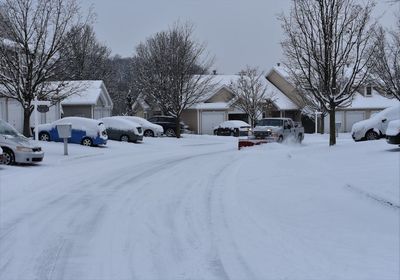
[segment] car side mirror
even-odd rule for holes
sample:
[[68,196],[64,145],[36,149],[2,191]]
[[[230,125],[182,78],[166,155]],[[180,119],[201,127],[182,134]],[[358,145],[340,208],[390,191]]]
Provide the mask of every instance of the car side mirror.
[[384,123],[388,120],[386,118],[382,120],[382,123]]

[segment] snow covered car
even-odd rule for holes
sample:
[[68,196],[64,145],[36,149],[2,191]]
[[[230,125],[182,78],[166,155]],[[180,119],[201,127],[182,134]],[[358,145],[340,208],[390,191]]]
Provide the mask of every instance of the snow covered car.
[[2,157],[2,163],[7,165],[11,165],[15,163],[34,163],[39,162],[43,160],[44,154],[41,147],[37,145],[31,140],[22,135],[9,124],[1,120],[0,121],[0,145],[3,152]]
[[235,137],[242,136],[248,136],[250,131],[251,131],[251,126],[247,123],[243,121],[237,120],[230,120],[232,121],[227,121],[223,122],[214,128],[214,135],[223,136],[237,136]]
[[67,117],[55,121],[51,123],[47,124],[43,124],[38,126],[38,130],[39,140],[44,141],[50,141],[61,142],[64,140],[59,137],[57,129],[57,124],[72,124],[72,131],[71,138],[68,139],[68,142],[71,143],[81,144],[85,146],[102,145],[106,145],[108,137],[104,124],[100,121],[87,118],[77,117]]
[[351,132],[353,140],[357,141],[368,140],[375,140],[380,138],[385,137],[388,124],[391,121],[400,119],[400,103],[395,106],[385,109],[369,118],[369,119],[357,122],[352,126]]
[[136,143],[138,141],[143,141],[143,130],[140,124],[124,119],[120,117],[107,117],[100,119],[104,124],[106,128],[109,139],[114,140],[126,142],[132,142]]
[[281,142],[287,139],[291,138],[300,143],[304,140],[304,129],[300,123],[295,123],[292,119],[288,118],[266,118],[258,121],[255,128],[253,133],[256,139],[264,139],[271,142]]
[[[163,116],[159,115],[161,116],[154,116],[148,119],[149,122],[162,126],[164,131],[165,135],[171,137],[175,137],[176,135],[177,127],[177,123],[176,118],[169,116]],[[180,131],[181,133],[185,133],[189,132],[188,128],[189,128],[186,124],[181,121],[180,124]]]
[[157,137],[161,136],[164,132],[164,130],[162,126],[153,123],[143,118],[135,116],[120,116],[120,118],[124,118],[124,119],[138,123],[142,127],[143,131],[143,135],[146,137]]
[[386,131],[386,134],[387,142],[390,144],[400,145],[400,120],[396,120],[394,121],[389,122],[388,127]]

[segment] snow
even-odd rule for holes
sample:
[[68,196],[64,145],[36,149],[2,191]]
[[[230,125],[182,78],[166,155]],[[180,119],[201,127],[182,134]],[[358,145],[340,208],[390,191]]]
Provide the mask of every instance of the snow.
[[92,137],[97,137],[98,133],[100,134],[100,137],[103,137],[101,132],[105,130],[105,126],[99,120],[95,120],[87,118],[79,117],[66,117],[53,122],[54,123],[44,124],[38,125],[38,130],[39,132],[44,130],[48,131],[52,129],[52,128],[56,128],[57,124],[71,124],[73,129],[81,130],[86,131],[86,135]]
[[140,128],[141,126],[140,124],[135,122],[126,120],[122,118],[108,117],[106,117],[99,120],[102,122],[103,122],[106,128],[110,128],[118,130],[131,130],[135,132],[135,134],[139,134],[137,128]]
[[154,130],[154,131],[162,134],[164,131],[163,127],[159,125],[152,123],[145,119],[140,117],[134,116],[115,116],[112,118],[121,118],[129,121],[138,123],[141,127],[142,125],[143,130],[150,129]]
[[101,95],[102,91],[102,86],[103,82],[100,80],[90,81],[68,81],[64,90],[67,91],[72,88],[75,92],[77,88],[79,91],[75,94],[68,97],[61,102],[62,105],[96,105]]
[[389,122],[388,127],[386,131],[386,135],[393,136],[395,136],[399,134],[400,132],[400,120],[396,120]]
[[98,148],[69,145],[70,156],[63,156],[63,143],[44,142],[45,159],[41,164],[30,166],[0,166],[0,239],[1,243],[0,279],[72,279],[76,280],[163,279],[308,279],[396,280],[399,276],[399,210],[399,148],[394,148],[383,140],[354,143],[349,134],[340,134],[336,146],[328,147],[328,135],[306,135],[303,144],[269,144],[237,150],[237,139],[230,137],[184,135],[183,139],[163,138],[148,138],[142,145],[109,141],[107,146]]
[[388,122],[390,121],[400,119],[400,103],[397,103],[396,105],[385,109],[375,114],[371,117],[368,119],[357,122],[352,126],[352,133],[354,133],[364,135],[366,131],[373,128],[377,130],[376,132],[380,134],[380,130],[376,127],[381,127],[382,133],[386,135],[386,127],[382,126],[382,122],[385,118]]
[[394,106],[399,103],[397,100],[388,98],[383,96],[375,91],[372,91],[372,95],[370,96],[365,96],[359,93],[356,93],[353,99],[351,106],[345,109],[382,109]]
[[230,121],[226,121],[217,126],[216,128],[220,127],[223,128],[237,128],[246,127],[250,128],[250,125],[247,123],[243,121],[237,120],[232,120]]

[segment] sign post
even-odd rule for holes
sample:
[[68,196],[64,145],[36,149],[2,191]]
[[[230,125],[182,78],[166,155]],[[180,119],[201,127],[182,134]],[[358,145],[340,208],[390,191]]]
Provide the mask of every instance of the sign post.
[[64,155],[68,155],[68,138],[70,138],[72,133],[72,125],[70,124],[58,124],[56,126],[58,134],[59,137],[63,139],[64,145]]
[[318,132],[318,115],[320,115],[323,113],[316,110],[315,113],[315,134],[319,133]]
[[46,113],[48,110],[48,106],[52,105],[51,104],[50,101],[39,101],[38,102],[37,97],[36,95],[33,101],[34,109],[34,120],[35,140],[38,141],[39,141],[38,136],[38,106],[43,108],[41,111],[43,110],[44,111],[45,109],[43,107],[47,106],[47,110]]

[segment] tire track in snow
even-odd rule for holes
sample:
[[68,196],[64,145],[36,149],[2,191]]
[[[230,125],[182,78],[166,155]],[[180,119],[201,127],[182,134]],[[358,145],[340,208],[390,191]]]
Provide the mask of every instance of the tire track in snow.
[[[119,190],[130,185],[128,183],[133,181],[137,183],[142,180],[146,179],[157,173],[165,171],[177,164],[199,157],[230,151],[230,149],[226,151],[202,153],[183,157],[179,157],[155,164],[150,164],[153,166],[135,174],[130,174],[117,179],[111,178],[98,184],[92,184],[95,182],[89,182],[83,186],[79,186],[80,190],[85,189],[84,194],[76,193],[79,195],[70,195],[70,193],[74,193],[78,188],[75,189],[71,192],[56,198],[29,213],[25,213],[17,219],[5,226],[1,231],[7,233],[1,236],[0,242],[5,242],[4,238],[12,233],[19,224],[24,223],[37,217],[41,217],[44,211],[48,211],[50,207],[56,204],[58,205],[57,215],[53,212],[53,218],[49,218],[48,224],[64,215],[65,216],[64,212],[70,212],[70,208],[75,209],[74,204],[79,204],[93,198],[93,193],[101,189],[107,188],[112,184],[114,193],[109,193],[108,197],[117,195]],[[58,262],[60,255],[65,254],[67,250],[63,250],[65,244],[67,239],[64,237],[60,237],[43,249],[37,265],[38,269],[37,273],[40,279],[51,279],[56,267],[60,269],[63,264]],[[75,229],[71,229],[66,233],[61,232],[62,235],[71,235],[71,232],[77,231],[77,228],[82,228],[81,226],[74,224]],[[2,264],[1,276],[6,269],[8,262]],[[94,220],[98,219],[97,215],[93,215]],[[49,263],[49,258],[56,259]],[[66,256],[62,256],[62,259],[66,260]],[[126,170],[128,170],[132,167],[127,167]],[[91,223],[87,219],[85,222]],[[52,257],[42,257],[47,255]],[[117,185],[114,181],[118,181]],[[131,193],[136,193],[136,191]],[[80,209],[80,211],[85,209]]]

